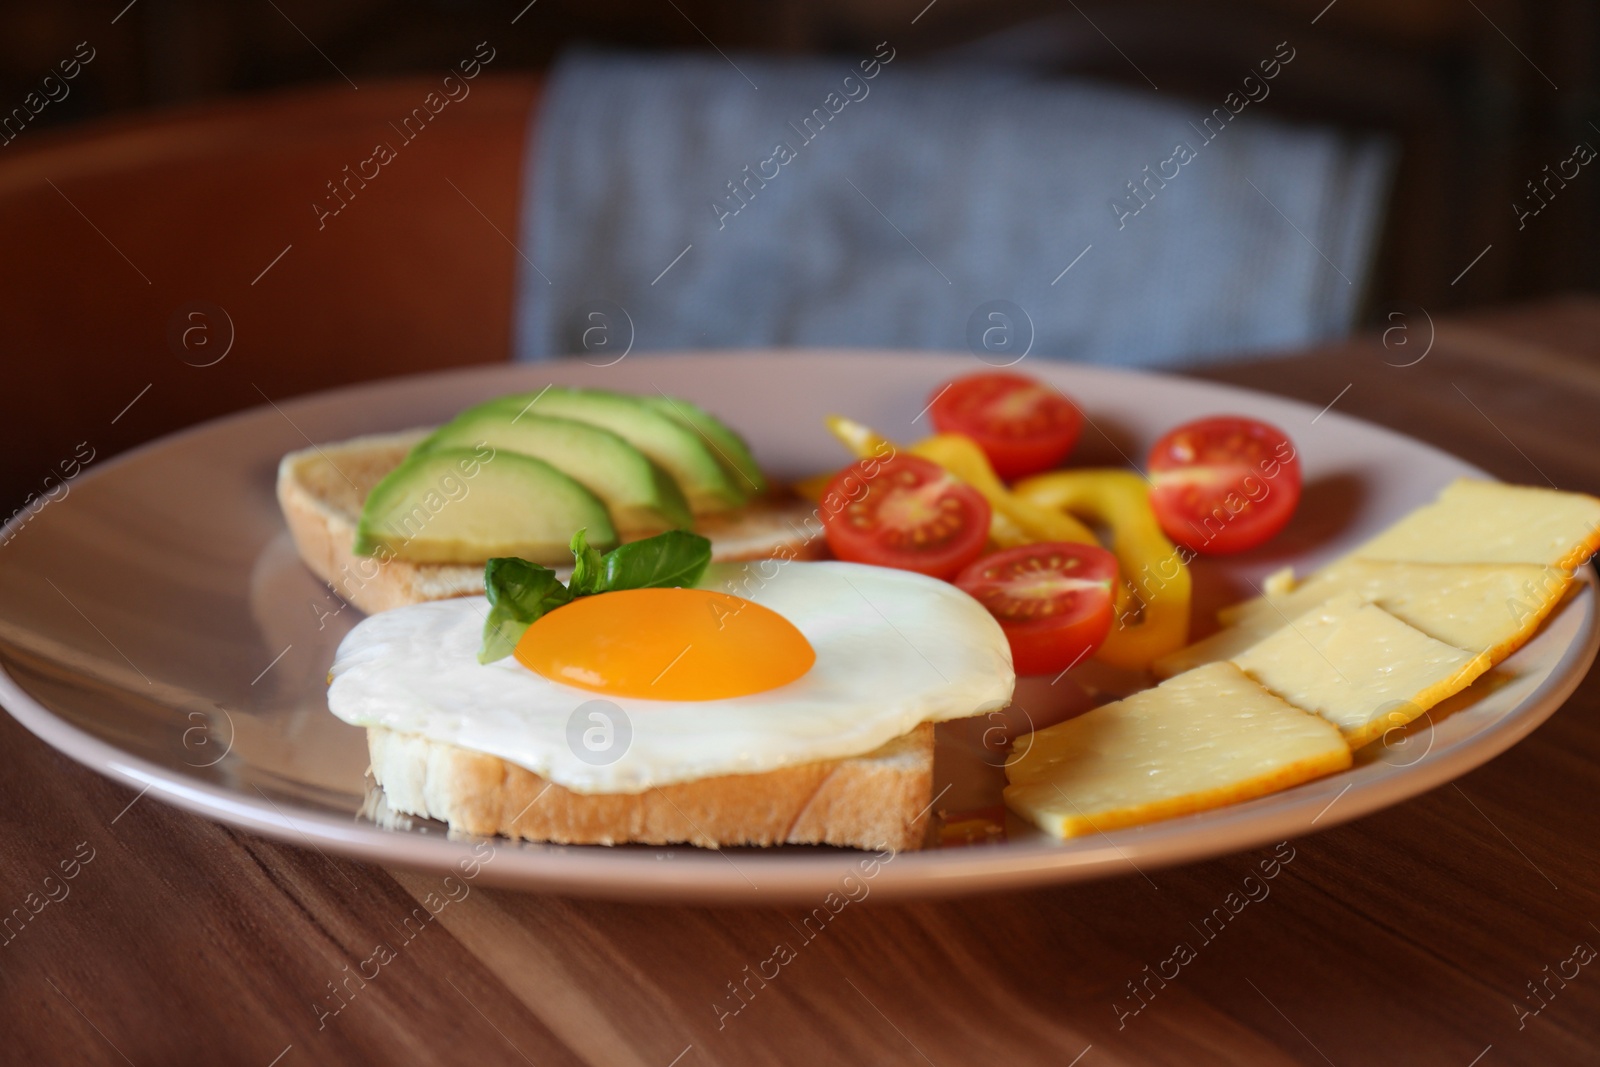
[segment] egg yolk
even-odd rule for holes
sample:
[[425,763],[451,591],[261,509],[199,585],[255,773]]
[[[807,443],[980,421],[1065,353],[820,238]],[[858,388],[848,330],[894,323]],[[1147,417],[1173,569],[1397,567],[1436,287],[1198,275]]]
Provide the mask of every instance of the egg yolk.
[[580,598],[537,619],[520,639],[513,654],[522,665],[554,681],[606,694],[662,700],[714,700],[758,693],[785,685],[804,675],[815,662],[815,652],[803,634],[783,616],[763,606],[731,594],[705,589],[651,588],[604,593]]

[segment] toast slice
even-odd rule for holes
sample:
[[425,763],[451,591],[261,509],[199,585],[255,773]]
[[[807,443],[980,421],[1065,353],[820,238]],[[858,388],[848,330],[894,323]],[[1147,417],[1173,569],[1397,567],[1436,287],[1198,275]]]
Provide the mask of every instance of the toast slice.
[[869,753],[844,759],[815,762],[759,774],[719,776],[654,788],[639,794],[580,794],[497,757],[381,727],[367,729],[372,772],[391,810],[447,821],[454,832],[571,844],[691,844],[704,847],[743,845],[818,844],[897,851],[921,848],[932,798],[934,725],[927,722]]
[[[414,603],[484,593],[483,562],[468,564],[423,563],[359,556],[352,551],[357,523],[368,492],[431,430],[425,429],[361,437],[289,453],[280,461],[276,494],[298,553],[309,568],[347,602],[368,614]],[[711,539],[715,561],[779,558],[808,560],[826,557],[826,544],[814,505],[795,496],[772,493],[735,511],[698,519],[694,530]]]

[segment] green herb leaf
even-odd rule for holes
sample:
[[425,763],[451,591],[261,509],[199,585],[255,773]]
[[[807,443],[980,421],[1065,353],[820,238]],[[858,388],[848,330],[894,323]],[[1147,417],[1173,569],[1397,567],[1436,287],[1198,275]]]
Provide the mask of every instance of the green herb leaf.
[[485,569],[485,586],[491,609],[483,631],[483,644],[478,656],[479,662],[485,664],[496,661],[510,655],[528,627],[545,613],[569,602],[573,595],[561,583],[553,570],[515,557],[501,557],[488,560]]
[[574,597],[588,595],[602,591],[604,576],[604,563],[601,553],[586,543],[586,530],[581,529],[573,535],[570,545],[574,558],[574,570],[567,586]]
[[705,537],[685,531],[672,530],[655,536],[621,545],[604,555],[604,574],[599,591],[608,592],[629,589],[667,587],[692,587],[699,581],[711,559],[711,542]]
[[511,654],[529,626],[539,618],[581,596],[631,589],[665,587],[692,587],[699,581],[711,559],[711,543],[707,538],[677,529],[623,545],[603,555],[587,544],[585,530],[577,531],[570,544],[576,562],[569,586],[563,586],[552,569],[513,557],[490,558],[485,567],[485,586],[491,609],[484,628],[479,663],[488,664]]

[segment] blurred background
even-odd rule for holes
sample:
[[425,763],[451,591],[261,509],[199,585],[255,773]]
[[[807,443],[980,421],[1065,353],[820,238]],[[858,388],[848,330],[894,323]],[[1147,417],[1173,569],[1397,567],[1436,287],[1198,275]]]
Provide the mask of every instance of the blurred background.
[[677,0],[539,0],[508,34],[505,23],[527,0],[266,0],[225,4],[188,0],[136,0],[113,26],[106,23],[128,0],[0,1],[0,101],[18,101],[85,36],[101,54],[77,82],[71,97],[38,116],[36,126],[50,128],[340,79],[318,48],[356,81],[450,69],[467,43],[491,37],[500,53],[493,69],[542,70],[567,44],[582,43],[650,49],[723,51],[864,55],[888,35],[907,57],[984,43],[997,61],[1018,55],[1070,72],[1137,87],[1146,84],[1118,47],[1173,92],[1209,102],[1220,97],[1290,30],[1304,66],[1261,106],[1283,116],[1395,134],[1404,147],[1370,305],[1403,298],[1441,309],[1595,286],[1600,280],[1600,181],[1566,190],[1515,247],[1452,287],[1449,280],[1486,244],[1517,231],[1512,203],[1529,199],[1526,183],[1567,157],[1576,141],[1600,137],[1600,6],[1586,0],[1339,0],[1312,26],[1327,0],[1240,0],[1059,4],[1036,0],[939,0],[910,38],[903,30],[927,0],[772,0],[759,4]]
[[[1549,180],[1582,141],[1600,147],[1600,5],[1580,0],[1150,0],[1132,3],[944,0],[775,0],[757,5],[690,0],[247,0],[228,4],[183,0],[0,0],[0,308],[10,377],[7,424],[36,438],[0,480],[7,515],[35,485],[37,456],[71,455],[84,437],[107,453],[204,417],[319,387],[386,374],[506,358],[514,343],[514,305],[530,264],[521,215],[525,130],[551,62],[574,45],[739,58],[833,56],[851,63],[891,38],[900,64],[933,59],[1054,73],[1144,92],[1159,82],[1161,100],[1205,114],[1285,38],[1294,42],[1294,67],[1255,108],[1262,116],[1387,138],[1396,150],[1392,183],[1353,322],[1378,327],[1393,307],[1424,307],[1433,315],[1596,287],[1600,279],[1600,179]],[[467,104],[381,190],[390,208],[349,212],[310,256],[315,221],[305,207],[344,166],[360,160],[363,131],[402,115],[481,41],[493,41],[494,58]],[[69,427],[44,397],[69,396],[86,415]],[[201,386],[192,374],[220,351],[229,362]],[[90,54],[63,89],[44,81]],[[484,255],[462,256],[459,235],[469,231]]]

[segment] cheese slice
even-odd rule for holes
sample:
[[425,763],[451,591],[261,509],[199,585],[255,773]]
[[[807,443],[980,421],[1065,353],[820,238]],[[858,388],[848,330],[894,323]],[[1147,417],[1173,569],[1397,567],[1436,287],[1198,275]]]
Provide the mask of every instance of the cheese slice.
[[1226,662],[1208,665],[1062,723],[1018,738],[1006,769],[1010,783],[1004,794],[1006,805],[1056,837],[1072,837],[1219,807],[1274,792],[1350,766],[1351,753],[1335,726],[1295,708],[1261,688],[1236,667]]
[[1286,566],[1267,575],[1262,582],[1262,592],[1269,597],[1284,594],[1295,588],[1297,583],[1293,566]]
[[1439,701],[1463,689],[1491,665],[1487,652],[1468,652],[1428,636],[1354,593],[1344,593],[1299,616],[1231,661],[1261,685],[1294,706],[1321,715],[1339,728],[1354,749],[1417,717]]
[[[1283,627],[1292,616],[1281,616],[1268,612],[1252,615],[1205,638],[1153,661],[1150,668],[1157,678],[1171,678],[1205,664],[1234,658]],[[1314,606],[1320,606],[1328,597],[1314,601]]]
[[1573,569],[1600,548],[1600,499],[1584,494],[1460,478],[1446,487],[1435,501],[1416,510],[1354,551],[1351,556],[1362,559],[1438,563],[1523,563]]
[[1158,677],[1167,677],[1213,660],[1233,658],[1287,624],[1288,620],[1320,606],[1339,594],[1352,593],[1435,639],[1470,652],[1485,651],[1497,663],[1526,640],[1561,599],[1574,577],[1567,569],[1529,564],[1446,564],[1345,560],[1321,570],[1288,592],[1267,594],[1219,611],[1218,618],[1229,626],[1212,636],[1160,659],[1152,666]]

